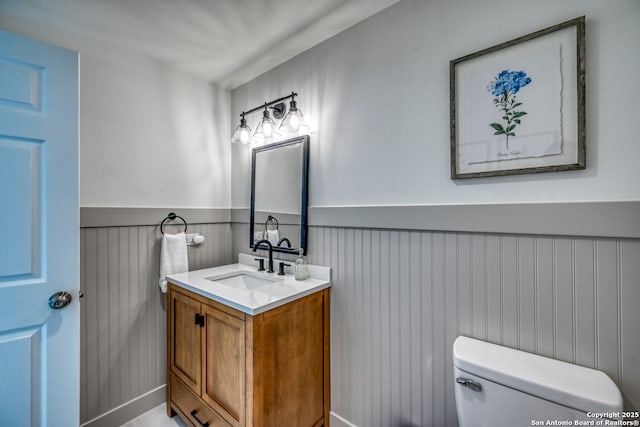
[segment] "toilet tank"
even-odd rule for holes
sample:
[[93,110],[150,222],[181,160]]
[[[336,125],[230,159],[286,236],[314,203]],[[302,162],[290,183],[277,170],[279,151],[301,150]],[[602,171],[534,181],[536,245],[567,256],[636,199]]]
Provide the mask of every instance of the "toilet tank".
[[613,381],[603,372],[466,337],[460,336],[454,342],[453,351],[455,394],[459,427],[510,427],[544,425],[580,425],[576,420],[590,422],[582,425],[598,425],[596,415],[617,420],[622,409],[622,395]]

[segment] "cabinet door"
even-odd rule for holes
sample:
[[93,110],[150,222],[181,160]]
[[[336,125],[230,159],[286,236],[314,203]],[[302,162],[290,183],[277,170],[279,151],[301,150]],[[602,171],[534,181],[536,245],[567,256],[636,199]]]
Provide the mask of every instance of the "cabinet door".
[[204,348],[203,353],[204,363],[203,367],[204,373],[202,398],[206,402],[227,420],[233,426],[245,426],[245,322],[239,319],[221,311],[203,304],[203,312],[205,316]]
[[201,304],[194,299],[172,290],[170,294],[171,314],[169,328],[170,355],[171,369],[179,378],[197,394],[200,394],[202,373],[201,366],[201,328],[198,324],[197,319],[200,315]]

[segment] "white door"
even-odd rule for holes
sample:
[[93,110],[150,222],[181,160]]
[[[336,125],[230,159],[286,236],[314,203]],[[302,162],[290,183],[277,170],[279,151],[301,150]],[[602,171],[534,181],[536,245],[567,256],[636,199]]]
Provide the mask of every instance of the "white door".
[[[79,215],[78,192],[78,54],[71,51],[0,31],[0,426],[33,426],[72,427],[79,425]],[[59,291],[65,291],[72,295],[72,302],[64,308],[52,309],[48,303],[50,296]]]

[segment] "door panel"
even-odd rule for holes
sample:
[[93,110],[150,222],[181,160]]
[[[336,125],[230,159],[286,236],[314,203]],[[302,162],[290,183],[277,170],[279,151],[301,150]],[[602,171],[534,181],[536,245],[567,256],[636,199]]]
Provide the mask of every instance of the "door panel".
[[[0,187],[0,198],[7,202],[0,214],[0,234],[3,238],[0,244],[0,257],[3,261],[0,265],[0,279],[4,282],[38,278],[42,269],[40,258],[42,247],[40,236],[40,208],[38,204],[41,198],[41,179],[42,173],[41,150],[43,141],[12,137],[0,136],[0,182],[11,184]],[[21,218],[20,222],[14,219]]]
[[2,425],[12,426],[29,425],[33,426],[41,424],[41,415],[39,410],[32,410],[32,406],[38,407],[41,403],[41,394],[37,388],[41,383],[42,371],[39,362],[42,357],[43,331],[41,327],[35,327],[0,336],[0,362],[12,375],[3,376],[3,380],[0,384],[0,393],[3,397],[0,412],[0,420]]
[[206,357],[204,369],[204,384],[203,399],[221,414],[231,425],[244,425],[245,415],[245,322],[216,309],[202,304],[205,317],[205,332],[203,353]]
[[201,328],[195,323],[195,318],[200,312],[200,303],[194,299],[172,290],[170,293],[170,298],[172,318],[169,327],[171,332],[170,341],[173,345],[170,356],[171,364],[174,373],[182,379],[196,394],[200,394],[201,374]]
[[[73,426],[79,424],[79,229],[78,186],[78,58],[75,52],[0,31],[0,300],[3,304],[0,316],[0,424],[15,426]],[[48,306],[48,298],[57,291],[67,291],[73,298],[71,305],[55,311]]]

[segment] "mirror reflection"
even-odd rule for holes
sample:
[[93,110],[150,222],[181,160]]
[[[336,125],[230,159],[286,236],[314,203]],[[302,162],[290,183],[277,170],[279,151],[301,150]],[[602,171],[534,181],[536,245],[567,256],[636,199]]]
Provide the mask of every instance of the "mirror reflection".
[[[252,158],[251,217],[250,228],[250,247],[264,239],[272,245],[274,252],[298,253],[300,247],[306,252],[307,210],[308,150],[309,136],[303,136],[253,149]],[[261,243],[259,249],[267,249],[269,244]]]

